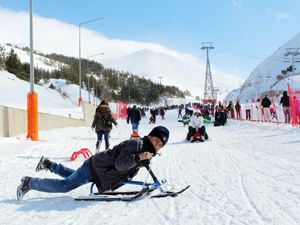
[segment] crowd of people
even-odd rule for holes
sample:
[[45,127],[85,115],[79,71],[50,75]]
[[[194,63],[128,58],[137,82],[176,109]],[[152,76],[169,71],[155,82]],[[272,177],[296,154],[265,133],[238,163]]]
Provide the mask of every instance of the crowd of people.
[[[283,91],[282,95],[279,101],[278,97],[275,99],[278,99],[276,103],[274,101],[274,97],[271,97],[266,94],[261,98],[257,98],[255,102],[252,98],[252,100],[247,100],[241,105],[239,100],[237,100],[235,105],[231,100],[227,105],[226,108],[227,118],[242,120],[241,119],[264,122],[278,122],[291,123],[291,111],[293,111],[295,118],[295,122],[299,124],[300,120],[299,110],[299,106],[296,104],[299,102],[296,96],[293,96],[292,100],[289,99],[292,99],[288,96],[287,91]],[[283,121],[279,121],[279,115],[281,114],[284,116]],[[241,116],[244,115],[244,117]]]

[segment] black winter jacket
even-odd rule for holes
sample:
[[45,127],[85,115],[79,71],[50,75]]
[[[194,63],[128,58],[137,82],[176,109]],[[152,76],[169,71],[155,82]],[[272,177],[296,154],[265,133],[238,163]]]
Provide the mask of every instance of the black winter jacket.
[[289,107],[290,105],[289,97],[287,95],[283,95],[281,98],[280,103],[283,105],[281,106]]
[[139,154],[145,152],[150,152],[155,156],[156,152],[153,146],[146,135],[143,139],[139,138],[127,140],[115,146],[111,149],[98,153],[94,155],[90,158],[90,166],[93,176],[95,182],[97,186],[99,193],[110,189],[113,190],[121,186],[119,181],[124,181],[129,180],[136,175],[141,165]]
[[133,107],[133,108],[129,110],[128,115],[127,121],[129,124],[129,119],[131,123],[139,123],[139,122],[141,119],[141,114],[140,110],[135,107]]
[[270,108],[271,104],[271,102],[269,98],[265,97],[265,99],[264,97],[261,103],[261,104],[263,107],[264,108]]

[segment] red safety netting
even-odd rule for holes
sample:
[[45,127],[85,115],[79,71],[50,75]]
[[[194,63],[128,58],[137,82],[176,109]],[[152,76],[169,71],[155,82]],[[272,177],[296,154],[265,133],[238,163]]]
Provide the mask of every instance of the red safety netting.
[[118,101],[117,104],[117,110],[118,118],[121,118],[126,119],[127,117],[127,112],[128,104],[127,104],[123,102]]
[[288,91],[289,95],[290,101],[291,108],[290,106],[291,112],[292,122],[292,126],[300,125],[300,89],[292,89],[289,85],[288,87]]

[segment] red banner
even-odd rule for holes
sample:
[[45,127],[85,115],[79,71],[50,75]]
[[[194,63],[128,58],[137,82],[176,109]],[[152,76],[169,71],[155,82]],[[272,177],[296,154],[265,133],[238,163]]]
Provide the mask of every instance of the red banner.
[[300,89],[296,89],[294,90],[289,86],[288,85],[288,90],[290,101],[290,106],[292,121],[292,126],[300,125],[300,93]]

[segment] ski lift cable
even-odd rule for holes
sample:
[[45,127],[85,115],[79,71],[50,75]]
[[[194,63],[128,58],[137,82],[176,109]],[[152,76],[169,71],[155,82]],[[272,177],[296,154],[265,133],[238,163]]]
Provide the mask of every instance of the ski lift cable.
[[235,50],[225,49],[217,49],[214,51],[221,53],[232,55],[247,57],[252,58],[258,58],[262,59],[266,58],[266,60],[277,61],[283,61],[284,59],[284,57],[276,56],[270,56],[256,53],[244,52]]

